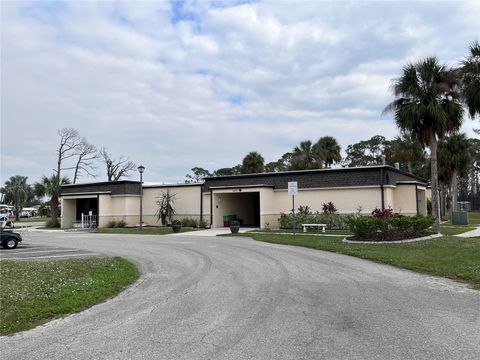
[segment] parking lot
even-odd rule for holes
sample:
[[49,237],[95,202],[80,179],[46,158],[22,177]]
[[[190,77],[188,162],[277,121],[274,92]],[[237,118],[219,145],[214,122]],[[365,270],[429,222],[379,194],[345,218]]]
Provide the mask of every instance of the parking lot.
[[48,246],[28,244],[20,244],[16,249],[10,250],[0,248],[0,261],[3,260],[56,260],[97,256],[102,256],[101,254],[85,250],[74,249],[54,246]]

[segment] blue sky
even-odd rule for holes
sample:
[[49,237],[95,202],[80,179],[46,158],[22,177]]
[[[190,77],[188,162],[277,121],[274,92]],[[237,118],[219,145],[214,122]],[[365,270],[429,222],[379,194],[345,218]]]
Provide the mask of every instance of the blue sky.
[[[115,156],[124,155],[146,167],[146,181],[180,182],[193,166],[200,166],[211,170],[237,164],[248,151],[257,150],[269,161],[273,161],[305,139],[315,140],[324,135],[336,136],[344,150],[348,145],[378,134],[393,138],[397,131],[390,115],[381,115],[383,108],[392,100],[389,87],[392,79],[400,75],[403,64],[436,54],[443,62],[454,65],[466,54],[469,42],[480,38],[480,2],[311,2],[305,1],[247,2],[191,1],[157,2],[2,2],[1,35],[1,182],[16,174],[27,175],[33,183],[54,168],[58,128],[73,127],[99,148],[105,147]],[[479,123],[466,119],[463,130],[470,136]],[[105,180],[104,169],[98,164],[99,180]]]

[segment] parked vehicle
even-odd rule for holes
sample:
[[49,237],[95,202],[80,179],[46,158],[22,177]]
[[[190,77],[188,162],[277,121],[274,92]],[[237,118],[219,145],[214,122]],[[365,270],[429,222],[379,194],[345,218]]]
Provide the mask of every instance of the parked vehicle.
[[11,228],[13,227],[13,223],[9,221],[3,221],[3,222],[0,228],[0,240],[1,246],[7,249],[15,249],[18,245],[18,243],[22,242],[22,238],[20,234],[12,231]]
[[0,214],[0,222],[7,221],[9,220],[9,215],[7,214]]

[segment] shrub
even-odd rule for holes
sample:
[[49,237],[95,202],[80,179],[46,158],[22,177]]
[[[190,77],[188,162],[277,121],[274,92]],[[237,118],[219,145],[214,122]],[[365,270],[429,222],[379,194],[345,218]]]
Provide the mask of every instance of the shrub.
[[117,226],[117,222],[113,220],[111,221],[109,221],[106,226],[108,228],[116,228]]
[[346,222],[354,235],[352,239],[360,240],[383,241],[389,241],[406,239],[418,237],[426,235],[429,228],[433,225],[434,221],[433,217],[420,215],[412,216],[404,216],[383,210],[378,211],[374,211],[371,216],[360,216],[356,215],[347,217]]
[[230,226],[240,226],[240,222],[235,220],[234,220],[230,222]]
[[116,225],[117,228],[125,228],[127,224],[126,221],[122,220],[121,220],[117,222]]
[[300,205],[298,209],[298,213],[300,214],[307,215],[311,214],[311,211],[309,206],[307,205],[304,206]]
[[182,225],[182,226],[187,227],[197,228],[199,225],[198,221],[194,218],[189,218],[187,217],[180,220]]
[[59,228],[61,224],[60,223],[58,220],[59,219],[54,219],[52,218],[47,221],[45,226],[48,228]]
[[[306,214],[300,213],[295,215],[296,228],[300,229],[302,223],[319,224],[327,224],[327,229],[343,229],[348,228],[344,221],[345,217],[338,214],[328,214],[316,212],[314,213]],[[291,229],[293,226],[293,214],[288,214],[282,213],[279,219],[280,227],[284,229]]]
[[172,226],[176,225],[175,226],[181,225],[179,226],[183,225],[182,224],[180,220],[175,219],[175,221],[174,219],[171,223]]
[[330,202],[322,204],[322,210],[324,214],[334,214],[338,211],[337,210],[334,204],[330,200]]
[[199,223],[199,228],[206,228],[208,224],[207,223],[206,221],[202,220],[200,220]]

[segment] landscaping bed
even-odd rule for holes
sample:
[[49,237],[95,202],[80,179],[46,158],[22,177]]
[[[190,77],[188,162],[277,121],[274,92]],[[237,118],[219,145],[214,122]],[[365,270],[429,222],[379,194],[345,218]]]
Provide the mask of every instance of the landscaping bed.
[[[124,234],[147,235],[166,235],[175,233],[171,227],[144,227],[143,229],[135,228],[99,228],[95,229],[95,233],[119,234]],[[182,227],[179,232],[185,232],[201,230],[203,229],[197,229],[189,227]]]
[[137,269],[132,263],[120,258],[90,258],[48,261],[0,261],[0,302],[1,306],[0,317],[0,335],[6,335],[22,330],[26,330],[53,319],[62,317],[85,309],[103,301],[119,293],[138,278],[139,274]]

